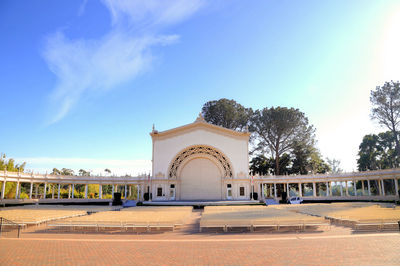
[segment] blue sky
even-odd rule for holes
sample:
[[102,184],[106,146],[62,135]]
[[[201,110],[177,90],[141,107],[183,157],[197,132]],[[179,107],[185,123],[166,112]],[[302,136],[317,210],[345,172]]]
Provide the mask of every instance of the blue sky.
[[151,150],[151,139],[149,135],[153,122],[160,131],[193,122],[205,102],[221,98],[229,98],[254,109],[273,106],[297,107],[304,112],[317,130],[318,146],[323,156],[341,160],[341,167],[348,171],[356,169],[356,156],[362,137],[366,134],[382,131],[369,117],[370,110],[369,97],[370,90],[387,81],[400,79],[400,22],[400,1],[338,1],[210,1],[202,0],[140,1],[52,0],[12,1],[2,0],[0,4],[0,59],[0,107],[0,151],[17,160],[27,160],[29,170],[44,172],[54,167],[92,170],[96,174],[109,167],[116,174],[149,172],[150,168]]

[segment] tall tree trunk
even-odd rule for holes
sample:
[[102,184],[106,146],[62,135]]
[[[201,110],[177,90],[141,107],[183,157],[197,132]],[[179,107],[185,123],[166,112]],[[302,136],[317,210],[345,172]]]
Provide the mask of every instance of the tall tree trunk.
[[276,175],[280,175],[279,159],[279,155],[278,150],[276,150],[275,161],[275,165],[276,163],[275,168],[275,173]]
[[392,99],[391,97],[390,104],[390,112],[391,118],[390,118],[392,126],[392,130],[395,140],[396,147],[395,148],[396,153],[397,157],[400,157],[400,147],[399,143],[398,136],[396,128],[396,125],[394,117],[394,113]]
[[395,146],[396,154],[397,155],[395,156],[400,157],[400,146],[399,142],[398,135],[395,125],[394,119],[392,117],[392,131],[394,136],[396,148]]

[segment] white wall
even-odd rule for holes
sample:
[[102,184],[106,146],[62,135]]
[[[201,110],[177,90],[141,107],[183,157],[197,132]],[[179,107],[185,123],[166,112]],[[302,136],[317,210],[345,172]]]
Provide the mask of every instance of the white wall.
[[214,147],[222,152],[230,162],[233,169],[233,177],[235,177],[242,171],[247,178],[248,174],[248,137],[237,137],[233,136],[231,137],[225,134],[220,134],[210,131],[205,128],[199,128],[188,132],[183,132],[169,137],[165,137],[158,139],[156,136],[153,140],[154,150],[153,159],[154,169],[153,176],[157,175],[160,172],[165,175],[165,178],[168,178],[169,167],[171,162],[177,154],[189,146],[198,145],[208,145]]

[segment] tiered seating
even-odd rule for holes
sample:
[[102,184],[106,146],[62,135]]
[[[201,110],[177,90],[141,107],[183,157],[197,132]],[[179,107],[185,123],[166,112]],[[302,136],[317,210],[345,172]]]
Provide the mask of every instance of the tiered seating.
[[86,205],[24,205],[26,206],[10,207],[4,208],[8,210],[10,209],[31,209],[38,210],[36,209],[49,210],[77,210],[89,212],[95,212],[106,211],[117,210],[123,208],[120,206],[112,206]]
[[35,209],[10,209],[4,210],[0,210],[0,216],[15,223],[24,225],[33,224],[38,224],[54,220],[59,219],[77,216],[86,215],[87,213],[86,211],[78,210],[57,210]]
[[183,225],[190,216],[192,211],[192,207],[136,207],[132,208],[127,208],[120,211],[109,211],[101,212],[86,216],[70,218],[55,222],[50,225],[49,226],[73,230],[93,228],[97,231],[99,230],[112,229],[118,228],[124,231],[131,229],[145,228],[148,232],[152,228],[168,228],[174,230],[175,227]]
[[332,224],[337,224],[351,227],[355,230],[398,230],[398,221],[400,221],[400,208],[398,207],[393,208],[391,205],[385,204],[363,203],[335,203],[333,204],[320,204],[297,206],[292,210],[311,215],[315,215],[324,217],[330,220]]
[[372,206],[364,207],[338,211],[329,213],[327,217],[334,223],[350,226],[355,230],[398,230],[398,223],[400,220],[400,208],[387,208],[376,205]]
[[232,228],[242,227],[250,229],[252,231],[257,228],[268,228],[276,230],[280,230],[284,228],[289,229],[303,230],[307,228],[310,229],[315,229],[319,226],[328,225],[324,218],[306,215],[289,211],[278,205],[272,207],[258,206],[206,206],[200,222],[200,231],[205,228],[222,228],[225,232]]

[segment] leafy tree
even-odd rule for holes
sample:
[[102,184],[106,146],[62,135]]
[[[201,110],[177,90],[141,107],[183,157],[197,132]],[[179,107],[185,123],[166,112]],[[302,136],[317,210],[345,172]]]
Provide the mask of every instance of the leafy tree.
[[275,161],[275,174],[278,175],[281,173],[280,160],[281,156],[285,153],[292,153],[296,143],[309,143],[314,137],[314,129],[312,125],[309,125],[307,117],[297,109],[282,107],[273,108],[263,108],[265,109],[255,111],[251,121],[251,129],[255,134],[258,142],[257,145],[256,150],[262,153],[266,153],[270,152]]
[[372,104],[372,110],[371,117],[379,122],[381,125],[386,127],[392,132],[395,143],[395,148],[397,156],[400,156],[400,149],[398,131],[398,126],[400,122],[400,83],[391,81],[386,83],[381,87],[377,85],[376,89],[371,91],[370,100]]
[[6,156],[5,154],[1,154],[0,157],[0,170],[4,171],[5,170],[14,172],[21,171],[19,172],[24,172],[26,164],[26,162],[24,162],[20,164],[15,164],[15,160],[11,158],[7,160]]
[[61,175],[69,176],[73,176],[74,175],[74,171],[70,169],[64,168],[62,168],[61,171]]
[[314,174],[320,174],[328,172],[332,169],[330,167],[322,158],[322,157],[319,152],[315,150],[311,155],[309,166],[310,172]]
[[[11,158],[7,160],[6,155],[1,153],[0,158],[0,170],[4,171],[4,170],[12,172],[18,172],[16,171],[24,172],[26,164],[26,162],[24,162],[20,164],[16,164],[14,159]],[[16,182],[6,182],[5,190],[4,194],[6,198],[13,198],[15,197],[16,189]],[[2,189],[1,185],[0,189]]]
[[341,164],[340,160],[333,159],[327,158],[326,157],[327,163],[328,164],[330,168],[332,173],[342,173],[343,171],[344,170],[340,168],[340,162]]
[[257,155],[259,156],[255,156],[250,162],[250,168],[249,166],[250,171],[250,174],[255,175],[255,174],[266,175],[270,173],[270,167],[271,169],[270,160],[263,155]]
[[310,162],[311,156],[316,150],[314,147],[314,139],[310,138],[308,143],[303,141],[295,141],[293,144],[292,154],[293,160],[292,158],[293,164],[291,170],[292,175],[293,174],[308,174],[309,171],[311,167],[310,166]]
[[[250,162],[250,173],[253,175],[257,174],[264,175],[271,174],[269,173],[275,174],[276,169],[275,164],[275,159],[271,157],[267,158],[263,155],[259,155],[254,157],[253,158]],[[290,174],[291,173],[291,169],[290,165],[292,164],[291,160],[290,155],[285,153],[281,156],[280,161],[280,166],[279,164],[280,169],[279,172],[282,173]]]
[[51,175],[61,175],[61,171],[56,168],[53,168],[52,173],[51,171]]
[[395,136],[390,130],[386,132],[380,133],[378,135],[372,134],[364,136],[363,140],[359,147],[357,163],[359,171],[385,169],[397,167],[400,165],[399,158],[396,154],[395,147],[396,147]]
[[90,171],[87,171],[83,169],[80,169],[79,171],[79,175],[82,176],[90,176]]
[[250,117],[253,112],[251,108],[246,108],[240,104],[233,100],[223,98],[219,100],[210,101],[204,104],[202,108],[202,114],[205,120],[210,123],[227,128],[240,131],[245,131],[249,123]]

